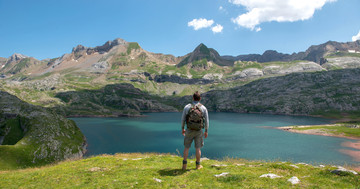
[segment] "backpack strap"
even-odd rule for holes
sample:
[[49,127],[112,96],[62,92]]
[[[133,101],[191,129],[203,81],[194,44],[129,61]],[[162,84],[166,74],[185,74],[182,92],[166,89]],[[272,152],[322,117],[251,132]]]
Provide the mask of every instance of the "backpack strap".
[[192,107],[199,107],[199,108],[203,105],[200,103],[195,104],[197,105],[192,104]]
[[201,112],[202,112],[200,107],[203,105],[200,103],[196,104],[196,105],[192,103],[189,105],[191,105],[190,109],[188,111],[186,116],[187,116],[191,109],[198,107]]
[[195,109],[197,107],[201,112],[203,114],[201,107],[204,106],[200,103],[199,102],[196,106],[195,104]]

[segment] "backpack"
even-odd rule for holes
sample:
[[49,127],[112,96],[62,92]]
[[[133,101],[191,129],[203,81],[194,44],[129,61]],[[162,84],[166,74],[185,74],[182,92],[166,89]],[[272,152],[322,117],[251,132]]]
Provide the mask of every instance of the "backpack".
[[191,129],[189,130],[194,130],[198,131],[202,129],[203,125],[203,116],[199,106],[201,106],[200,102],[198,105],[192,105],[186,117],[187,128]]

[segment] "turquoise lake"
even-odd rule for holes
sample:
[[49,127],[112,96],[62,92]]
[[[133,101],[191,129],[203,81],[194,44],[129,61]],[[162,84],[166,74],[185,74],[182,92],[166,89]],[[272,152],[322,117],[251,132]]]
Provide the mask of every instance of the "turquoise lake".
[[[312,125],[330,123],[328,119],[300,116],[267,115],[261,114],[217,113],[209,112],[210,124],[209,135],[202,150],[203,157],[218,159],[229,157],[242,158],[252,160],[271,160],[284,161],[303,162],[316,164],[320,163],[341,165],[348,164],[359,164],[358,162],[354,162],[350,156],[339,152],[340,149],[348,149],[340,145],[344,142],[352,140],[347,139],[332,137],[298,134],[275,129],[270,129],[273,127],[295,125]],[[182,155],[183,147],[183,137],[181,134],[181,113],[147,113],[145,117],[129,118],[72,118],[77,124],[86,137],[88,142],[88,156],[100,154],[110,154],[126,152],[157,152],[178,154],[178,150]],[[194,156],[195,151],[192,144],[189,156]],[[269,128],[263,128],[268,125]]]

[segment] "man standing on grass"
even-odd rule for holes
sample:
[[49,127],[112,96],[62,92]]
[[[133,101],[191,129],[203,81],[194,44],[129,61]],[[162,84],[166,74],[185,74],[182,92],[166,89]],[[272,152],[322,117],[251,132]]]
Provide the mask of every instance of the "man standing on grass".
[[[208,112],[205,106],[200,103],[201,98],[200,94],[197,90],[193,95],[193,102],[185,106],[183,111],[182,118],[181,123],[182,121],[182,133],[185,137],[184,138],[184,146],[183,165],[182,169],[186,171],[187,165],[187,159],[189,152],[189,150],[193,140],[195,141],[196,157],[196,169],[201,169],[202,167],[200,164],[201,152],[201,148],[204,144],[204,140],[203,135],[206,139],[208,135],[209,121]],[[185,131],[184,127],[186,122],[187,127]],[[202,131],[203,128],[205,128],[205,132]]]

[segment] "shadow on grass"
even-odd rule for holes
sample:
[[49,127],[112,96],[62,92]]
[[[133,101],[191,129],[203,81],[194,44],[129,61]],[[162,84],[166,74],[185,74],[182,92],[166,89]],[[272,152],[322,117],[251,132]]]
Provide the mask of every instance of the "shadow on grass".
[[178,176],[184,174],[186,172],[188,172],[186,171],[188,170],[184,171],[181,169],[173,169],[165,168],[167,169],[163,169],[158,171],[161,176]]

